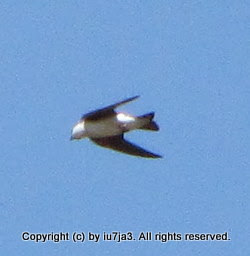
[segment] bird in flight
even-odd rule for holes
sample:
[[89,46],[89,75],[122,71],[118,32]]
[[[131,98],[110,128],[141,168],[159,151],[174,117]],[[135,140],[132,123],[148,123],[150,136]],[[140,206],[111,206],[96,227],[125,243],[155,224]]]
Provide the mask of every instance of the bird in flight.
[[138,98],[140,96],[135,96],[119,102],[83,115],[81,119],[74,125],[71,136],[71,140],[79,140],[83,138],[88,138],[96,144],[100,146],[104,147],[124,153],[136,156],[148,158],[161,158],[161,156],[148,151],[124,139],[124,133],[134,130],[138,129],[154,131],[158,131],[159,128],[155,121],[153,121],[154,116],[154,112],[139,116],[134,116],[124,113],[115,111],[116,108],[124,104],[132,101]]

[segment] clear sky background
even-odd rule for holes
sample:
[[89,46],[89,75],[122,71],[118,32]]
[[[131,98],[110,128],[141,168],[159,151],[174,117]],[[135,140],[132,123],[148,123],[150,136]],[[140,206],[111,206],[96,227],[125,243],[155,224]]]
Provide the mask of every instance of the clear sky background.
[[[1,147],[0,168],[1,172],[0,215],[0,255],[197,255],[250,255],[249,242],[249,158],[250,134],[249,130],[250,70],[250,1],[60,1],[12,1],[2,0],[0,4],[0,89],[0,139]],[[127,134],[125,138],[165,157],[157,160],[137,158],[98,147],[87,139],[80,141],[69,141],[72,127],[84,113],[136,95],[141,95],[139,99],[120,108],[132,114],[138,115],[156,111],[156,120],[161,128],[159,132],[135,131]],[[231,240],[226,242],[148,241],[81,243],[66,242],[56,243],[22,242],[21,235],[25,230],[34,233],[67,232],[91,232],[132,231],[136,238],[140,231],[188,233],[221,233],[228,232]]]

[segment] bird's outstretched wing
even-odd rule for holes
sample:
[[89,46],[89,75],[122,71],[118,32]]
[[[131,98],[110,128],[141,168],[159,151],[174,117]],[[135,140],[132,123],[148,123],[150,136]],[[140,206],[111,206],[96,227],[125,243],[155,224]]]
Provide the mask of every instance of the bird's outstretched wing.
[[93,142],[101,146],[128,154],[141,157],[152,158],[161,158],[161,156],[153,153],[149,152],[142,148],[127,141],[123,138],[123,134],[121,135],[109,137],[97,138],[90,138]]
[[114,109],[119,106],[126,103],[130,102],[138,98],[140,96],[135,96],[133,97],[132,97],[114,104],[108,106],[94,111],[88,113],[82,116],[81,120],[86,119],[84,120],[94,121],[99,120],[106,117],[111,116],[115,114]]

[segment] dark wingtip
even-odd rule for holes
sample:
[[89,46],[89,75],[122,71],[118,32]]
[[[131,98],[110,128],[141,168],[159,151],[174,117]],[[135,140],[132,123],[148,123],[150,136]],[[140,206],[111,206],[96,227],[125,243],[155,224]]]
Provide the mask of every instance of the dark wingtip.
[[137,95],[132,97],[128,99],[133,100],[134,100],[140,97],[140,95]]
[[155,154],[151,157],[155,159],[163,158],[163,156],[159,155],[155,155]]
[[148,155],[142,156],[147,158],[156,159],[163,158],[163,156],[150,152],[147,152],[147,154]]

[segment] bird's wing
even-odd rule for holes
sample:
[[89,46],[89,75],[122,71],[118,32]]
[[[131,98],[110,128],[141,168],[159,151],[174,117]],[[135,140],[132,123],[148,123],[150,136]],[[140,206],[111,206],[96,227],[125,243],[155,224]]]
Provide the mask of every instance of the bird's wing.
[[90,138],[93,142],[103,147],[109,148],[114,150],[122,152],[128,154],[136,156],[144,157],[149,158],[161,158],[161,156],[153,153],[149,152],[142,148],[127,141],[123,138],[123,134],[121,135],[109,137],[97,138]]
[[140,96],[135,96],[130,98],[129,98],[120,102],[113,104],[103,108],[93,111],[82,116],[81,120],[87,120],[94,121],[99,120],[106,117],[111,116],[115,114],[114,109],[119,106],[123,104],[127,103],[134,100],[138,98]]

